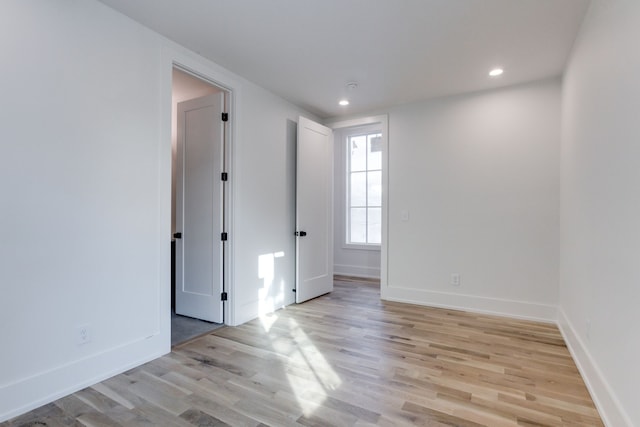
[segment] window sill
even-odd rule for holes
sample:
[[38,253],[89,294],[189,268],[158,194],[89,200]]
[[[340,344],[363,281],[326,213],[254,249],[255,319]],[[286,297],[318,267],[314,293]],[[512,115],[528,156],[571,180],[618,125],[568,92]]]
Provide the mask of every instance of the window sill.
[[343,244],[342,247],[343,249],[352,250],[374,251],[379,251],[381,250],[381,245],[375,244],[377,245],[369,245],[349,244]]

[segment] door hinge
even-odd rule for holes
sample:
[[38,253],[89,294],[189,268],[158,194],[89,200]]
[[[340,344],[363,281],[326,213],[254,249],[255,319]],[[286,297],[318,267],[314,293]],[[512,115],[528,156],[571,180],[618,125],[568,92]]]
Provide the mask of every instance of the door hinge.
[[222,115],[222,120],[223,122],[227,122],[228,120],[228,114],[227,112],[223,112]]
[[222,234],[221,232],[221,240],[223,241],[227,241],[228,237],[228,236],[227,232],[223,232]]
[[228,296],[227,292],[222,292],[221,295],[221,301],[226,301],[228,300]]
[[224,181],[228,181],[228,173],[226,172],[222,172],[221,175],[221,180]]

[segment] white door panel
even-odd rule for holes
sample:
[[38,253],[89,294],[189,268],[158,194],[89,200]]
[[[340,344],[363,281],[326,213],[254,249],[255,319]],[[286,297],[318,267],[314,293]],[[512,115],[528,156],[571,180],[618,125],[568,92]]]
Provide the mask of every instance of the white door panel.
[[298,124],[297,157],[296,218],[297,241],[296,274],[296,302],[299,303],[333,291],[333,212],[332,208],[333,170],[333,141],[331,129],[300,116]]
[[221,117],[224,106],[224,93],[219,93],[187,101],[178,104],[178,137],[176,175],[177,179],[176,196],[177,200],[176,217],[176,227],[181,236],[176,242],[176,313],[212,322],[223,323],[223,308],[221,298],[223,279],[223,257],[221,235],[223,228],[223,196],[221,176],[223,161],[223,124]]

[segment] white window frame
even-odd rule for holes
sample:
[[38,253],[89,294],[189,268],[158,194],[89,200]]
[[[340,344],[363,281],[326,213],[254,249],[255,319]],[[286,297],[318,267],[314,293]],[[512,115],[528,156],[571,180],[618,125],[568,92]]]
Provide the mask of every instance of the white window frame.
[[[342,235],[343,248],[352,249],[381,251],[381,243],[354,243],[350,241],[351,229],[350,219],[351,217],[350,212],[352,208],[350,201],[351,177],[352,173],[351,168],[350,143],[350,139],[354,137],[366,135],[379,134],[383,138],[383,133],[382,126],[375,124],[344,129],[342,141],[343,145],[342,154],[344,177],[343,185],[344,197],[343,201],[344,229]],[[368,189],[368,172],[378,171],[383,175],[383,162],[381,168],[369,170],[368,165],[368,154],[367,156],[367,163],[364,171],[367,178],[366,188]],[[375,207],[379,207],[381,211],[381,217],[383,208],[382,199],[380,206],[370,206],[368,202],[368,190],[366,193],[366,206],[363,208]],[[366,230],[368,239],[368,215]],[[381,237],[382,235],[382,222],[381,224]]]
[[[388,205],[389,185],[388,173],[389,165],[388,155],[389,147],[389,117],[386,113],[381,115],[356,117],[356,118],[336,120],[327,122],[326,125],[332,128],[336,137],[336,144],[340,144],[340,134],[348,129],[353,127],[374,124],[382,128],[382,142],[383,146],[382,159],[382,235],[382,243],[380,247],[380,285],[381,299],[385,300],[389,299],[395,295],[389,286],[388,275],[388,225],[389,209]],[[343,156],[337,155],[336,166],[341,162]],[[340,153],[339,145],[336,149],[336,153]],[[336,214],[341,214],[341,212],[336,212]]]

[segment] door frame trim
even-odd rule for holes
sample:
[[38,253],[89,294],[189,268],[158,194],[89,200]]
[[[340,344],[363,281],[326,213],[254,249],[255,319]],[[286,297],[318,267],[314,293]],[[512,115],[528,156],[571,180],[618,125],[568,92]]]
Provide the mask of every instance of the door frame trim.
[[177,68],[217,87],[226,92],[226,109],[229,114],[229,120],[226,131],[225,168],[228,175],[224,197],[224,213],[226,228],[229,237],[226,243],[223,260],[225,273],[223,289],[229,296],[223,308],[224,325],[236,325],[235,304],[237,300],[235,296],[234,266],[235,256],[235,239],[234,208],[236,198],[234,184],[236,177],[235,150],[236,142],[239,138],[240,109],[242,101],[242,81],[217,65],[193,53],[178,47],[167,46],[162,49],[162,63],[160,80],[161,90],[160,108],[161,112],[161,164],[159,168],[159,193],[163,202],[162,216],[159,242],[161,246],[161,262],[159,275],[162,283],[167,285],[159,288],[161,330],[167,331],[167,345],[170,349],[170,308],[171,294],[170,277],[171,271],[169,246],[166,239],[170,239],[171,223],[171,126],[172,91],[172,69]]
[[324,124],[335,131],[341,129],[372,124],[380,124],[382,131],[382,227],[380,263],[380,283],[381,299],[385,299],[387,294],[388,282],[388,245],[389,241],[388,236],[388,180],[389,173],[388,168],[389,164],[388,133],[388,114],[367,116],[345,120],[328,122]]

